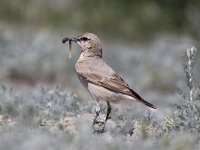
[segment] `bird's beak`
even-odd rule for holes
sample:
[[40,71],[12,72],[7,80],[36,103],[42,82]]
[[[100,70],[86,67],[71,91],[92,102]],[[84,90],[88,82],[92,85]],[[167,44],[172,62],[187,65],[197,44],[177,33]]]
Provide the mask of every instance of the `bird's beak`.
[[70,39],[72,40],[71,41],[75,42],[75,43],[79,41],[79,39],[75,37]]
[[62,42],[63,44],[67,42],[67,41],[71,41],[77,43],[75,42],[79,41],[79,39],[75,37],[74,38],[70,38],[67,37],[63,38]]

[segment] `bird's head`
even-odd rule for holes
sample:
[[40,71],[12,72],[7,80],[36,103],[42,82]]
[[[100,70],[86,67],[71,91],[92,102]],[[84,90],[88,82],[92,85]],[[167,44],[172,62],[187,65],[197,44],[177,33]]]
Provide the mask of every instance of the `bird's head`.
[[63,43],[65,43],[65,40],[66,39],[66,41],[68,40],[72,40],[70,41],[77,43],[81,48],[81,52],[89,53],[92,54],[97,55],[101,57],[102,57],[102,45],[100,40],[95,34],[91,33],[84,33],[82,34],[77,37],[72,38],[68,39],[70,38],[66,38],[64,40],[63,38]]

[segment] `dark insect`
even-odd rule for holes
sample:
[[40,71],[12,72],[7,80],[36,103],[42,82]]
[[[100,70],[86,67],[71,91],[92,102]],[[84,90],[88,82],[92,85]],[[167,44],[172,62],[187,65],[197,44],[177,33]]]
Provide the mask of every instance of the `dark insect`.
[[67,42],[68,40],[69,42],[69,52],[68,54],[69,60],[72,56],[71,50],[72,48],[72,40],[69,38],[65,37],[62,41],[63,44]]

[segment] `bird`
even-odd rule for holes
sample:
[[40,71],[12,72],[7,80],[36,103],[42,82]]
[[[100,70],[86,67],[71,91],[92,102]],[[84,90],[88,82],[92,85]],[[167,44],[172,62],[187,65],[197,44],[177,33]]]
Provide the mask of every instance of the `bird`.
[[102,44],[98,36],[92,33],[86,32],[76,37],[70,38],[64,38],[62,42],[64,43],[68,40],[77,43],[80,47],[81,53],[79,58],[75,65],[75,69],[78,77],[80,81],[89,93],[95,102],[96,108],[95,106],[96,114],[93,121],[93,126],[97,121],[97,119],[100,113],[100,106],[99,101],[104,100],[107,105],[107,111],[103,129],[104,130],[106,122],[110,118],[111,108],[111,103],[116,103],[128,100],[139,102],[151,108],[156,109],[157,107],[144,99],[129,86],[122,77],[115,72],[103,59],[102,54]]

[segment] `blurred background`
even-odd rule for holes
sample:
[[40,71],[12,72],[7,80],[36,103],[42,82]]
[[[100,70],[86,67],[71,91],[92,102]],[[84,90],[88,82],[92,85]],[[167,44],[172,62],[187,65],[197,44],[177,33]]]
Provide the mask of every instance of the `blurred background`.
[[[97,1],[91,0],[79,0],[75,1],[71,0],[7,0],[1,2],[0,9],[0,80],[1,84],[12,86],[17,90],[24,88],[31,87],[37,84],[57,84],[76,93],[82,99],[91,99],[82,87],[77,78],[75,73],[74,66],[80,54],[79,49],[76,45],[73,45],[72,57],[69,61],[67,54],[68,46],[61,43],[62,38],[66,36],[76,36],[83,32],[92,32],[98,35],[103,43],[103,55],[107,63],[111,65],[134,89],[152,102],[162,106],[175,103],[180,98],[175,94],[178,87],[182,87],[184,83],[184,74],[182,66],[186,49],[195,46],[199,49],[200,29],[200,1],[196,0],[136,0],[132,1],[110,0],[111,1],[101,0]],[[200,72],[196,68],[195,80],[199,80]],[[198,52],[195,67],[198,68],[200,56]]]
[[[146,149],[182,150],[199,149],[200,114],[199,109],[200,88],[199,84],[200,76],[200,4],[200,0],[97,0],[1,0],[0,7],[0,136],[0,150],[22,149],[55,150],[72,149],[109,149]],[[147,100],[159,107],[155,111],[139,104],[135,104],[124,107],[112,104],[112,119],[106,123],[106,132],[100,136],[92,133],[91,126],[95,108],[94,102],[80,83],[76,75],[74,66],[80,55],[80,48],[76,45],[72,44],[72,58],[68,59],[68,44],[62,44],[62,38],[76,36],[84,32],[92,32],[98,35],[103,44],[103,56],[105,61],[128,82],[130,86]],[[185,60],[186,50],[194,45],[197,49],[193,73],[195,90],[194,97],[196,101],[188,103],[189,89],[187,85],[188,78],[184,77],[186,72],[183,68]],[[102,111],[101,115],[106,115],[106,106],[101,104]]]

